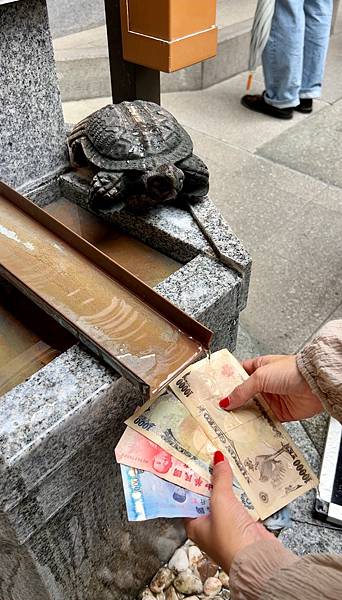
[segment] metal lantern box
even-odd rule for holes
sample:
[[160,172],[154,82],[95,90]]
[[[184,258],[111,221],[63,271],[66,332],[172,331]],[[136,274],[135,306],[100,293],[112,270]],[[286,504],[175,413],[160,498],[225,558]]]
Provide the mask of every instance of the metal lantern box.
[[172,72],[215,56],[217,51],[216,0],[121,0],[121,12],[123,43],[123,52],[125,60],[157,70],[167,72]]

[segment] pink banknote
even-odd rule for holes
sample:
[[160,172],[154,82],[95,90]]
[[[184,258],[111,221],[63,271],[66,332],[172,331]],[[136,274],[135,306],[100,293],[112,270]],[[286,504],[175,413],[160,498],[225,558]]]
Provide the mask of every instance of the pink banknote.
[[159,446],[131,428],[127,427],[115,450],[115,454],[117,462],[125,465],[150,472],[168,481],[191,491],[208,497],[211,495],[212,485],[184,464],[175,458]]

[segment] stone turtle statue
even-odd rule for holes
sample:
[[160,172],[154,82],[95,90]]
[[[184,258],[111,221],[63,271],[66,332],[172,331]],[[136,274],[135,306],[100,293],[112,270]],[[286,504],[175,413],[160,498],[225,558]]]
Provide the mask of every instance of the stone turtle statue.
[[73,161],[80,166],[90,166],[94,175],[90,184],[89,203],[92,210],[109,211],[119,202],[124,202],[131,210],[139,210],[165,202],[171,202],[179,198],[189,197],[200,199],[208,193],[209,185],[209,174],[206,166],[201,159],[194,155],[192,140],[188,134],[168,111],[156,104],[146,101],[138,100],[133,102],[125,102],[106,106],[95,112],[76,125],[68,137],[68,142]]

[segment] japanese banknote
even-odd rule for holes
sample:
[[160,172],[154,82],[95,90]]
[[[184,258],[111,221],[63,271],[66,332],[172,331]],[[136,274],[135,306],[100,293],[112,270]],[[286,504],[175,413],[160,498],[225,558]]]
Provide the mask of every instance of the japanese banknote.
[[210,359],[205,359],[190,366],[171,384],[171,388],[195,419],[215,447],[221,450],[229,460],[237,480],[250,499],[261,518],[265,519],[298,497],[318,484],[317,478],[281,424],[275,417],[262,397],[258,396],[240,409],[230,412],[223,411],[219,406],[219,401],[229,395],[235,387],[248,377],[238,362],[226,349],[213,354]]
[[173,518],[178,517],[190,517],[194,518],[208,514],[210,507],[209,499],[202,495],[197,494],[162,479],[149,472],[122,465],[121,466],[121,471],[128,517],[129,521],[141,521],[161,517]]
[[[148,401],[131,416],[126,422],[128,426],[148,439],[178,460],[185,463],[197,476],[194,480],[197,487],[206,486],[211,479],[213,455],[217,447],[212,444],[198,423],[179,399],[172,392],[168,391],[155,400]],[[258,519],[259,517],[246,493],[236,480],[234,484],[234,493],[244,505],[254,519]],[[124,461],[129,462],[127,455]]]
[[212,458],[216,448],[210,441],[198,423],[179,399],[172,392],[168,391],[155,400],[153,399],[147,402],[124,423],[134,430],[140,433],[171,454],[180,461],[185,463],[205,480],[210,482],[212,467]]

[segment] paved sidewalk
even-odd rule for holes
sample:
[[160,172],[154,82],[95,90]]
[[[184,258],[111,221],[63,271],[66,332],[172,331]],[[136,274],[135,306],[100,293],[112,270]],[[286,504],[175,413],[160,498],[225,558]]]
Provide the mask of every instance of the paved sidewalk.
[[[243,330],[242,343],[242,354],[247,351],[274,353],[292,353],[299,349],[324,322],[332,318],[342,318],[342,153],[342,81],[339,75],[342,62],[342,23],[337,26],[338,33],[332,38],[322,101],[316,102],[314,114],[306,117],[296,112],[292,121],[284,122],[250,112],[240,105],[240,98],[244,91],[246,78],[244,74],[203,91],[168,94],[163,95],[163,105],[171,111],[188,130],[193,138],[196,152],[208,163],[211,175],[211,196],[252,255],[253,268],[248,306],[241,316]],[[66,103],[64,107],[66,122],[75,122],[110,101],[109,97],[84,101]],[[320,451],[322,447],[324,432],[321,421],[306,427]],[[260,70],[256,77],[255,92],[263,90],[262,76]]]

